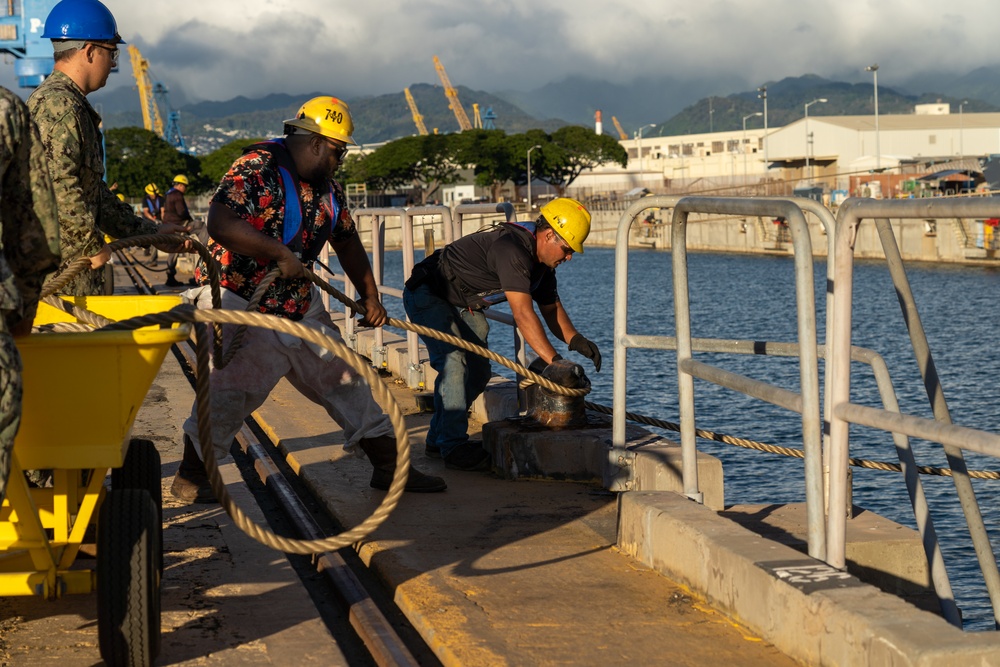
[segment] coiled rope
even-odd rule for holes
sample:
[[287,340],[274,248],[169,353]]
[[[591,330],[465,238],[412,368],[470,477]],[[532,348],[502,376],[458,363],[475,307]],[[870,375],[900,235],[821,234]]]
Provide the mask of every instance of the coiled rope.
[[[115,323],[52,296],[90,266],[89,258],[81,258],[71,263],[62,273],[45,285],[41,295],[45,301],[102,330],[119,330],[184,322],[194,323],[196,336],[196,414],[203,458],[213,490],[226,512],[247,535],[264,545],[284,552],[304,555],[339,549],[361,540],[381,525],[396,507],[405,487],[410,461],[409,441],[401,410],[370,364],[342,342],[297,322],[253,311],[270,285],[281,273],[276,269],[268,273],[255,290],[246,311],[222,310],[218,266],[204,245],[193,239],[193,245],[208,273],[212,294],[213,310],[199,310],[189,305],[179,306],[167,312],[141,316]],[[387,494],[373,513],[360,524],[335,536],[318,540],[300,540],[282,537],[255,523],[233,502],[219,474],[211,438],[209,383],[209,362],[207,324],[212,324],[215,367],[224,366],[238,350],[246,327],[259,326],[290,334],[325,348],[344,360],[368,382],[372,391],[386,407],[397,442],[396,469]],[[557,384],[523,366],[492,351],[446,333],[394,318],[387,318],[387,325],[439,340],[494,361],[552,392],[566,396],[577,397],[589,394],[590,388],[568,388]],[[745,448],[803,459],[803,450],[777,446],[696,428],[697,437]],[[176,235],[148,235],[117,240],[111,244],[112,250],[177,241]],[[365,312],[360,306],[307,268],[306,275],[314,284],[356,313]],[[677,432],[681,430],[677,424],[626,411],[626,418],[632,421]],[[900,464],[851,458],[850,465],[863,468],[901,472]],[[224,355],[221,346],[221,324],[233,324],[240,327],[229,349]],[[921,474],[952,476],[951,469],[917,466]],[[968,471],[971,478],[1000,479],[1000,471]],[[611,408],[586,401],[585,407],[596,412],[612,414]]]

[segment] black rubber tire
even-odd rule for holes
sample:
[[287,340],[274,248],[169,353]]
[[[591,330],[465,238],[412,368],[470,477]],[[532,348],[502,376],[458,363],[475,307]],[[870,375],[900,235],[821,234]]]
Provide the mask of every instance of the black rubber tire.
[[97,575],[97,600],[99,643],[101,656],[109,667],[134,667],[151,665],[160,650],[160,564],[161,556],[160,529],[154,504],[144,489],[112,489],[106,496],[101,506],[98,525]]
[[162,524],[162,481],[161,458],[153,442],[147,439],[132,438],[125,459],[121,468],[111,469],[111,485],[113,489],[145,489],[149,494],[157,508],[158,515]]
[[[152,441],[145,439],[133,438],[130,442],[129,448],[121,468],[111,469],[111,489],[143,489],[148,492],[156,507],[160,533],[159,540],[162,545],[162,526],[163,522],[161,468],[161,457]],[[162,574],[163,569],[162,550],[158,565]]]
[[114,280],[114,267],[113,263],[109,262],[104,265],[104,278],[103,295],[109,296],[114,294],[115,281]]

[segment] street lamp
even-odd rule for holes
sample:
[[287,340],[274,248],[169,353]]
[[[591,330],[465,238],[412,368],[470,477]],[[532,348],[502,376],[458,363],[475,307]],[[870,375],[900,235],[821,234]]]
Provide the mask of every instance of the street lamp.
[[759,93],[758,97],[763,100],[764,108],[763,112],[764,124],[764,136],[763,145],[765,169],[769,171],[768,150],[767,142],[768,128],[767,99],[767,86],[765,85],[758,88]]
[[746,131],[746,120],[753,117],[763,116],[763,112],[756,112],[743,116],[742,122],[743,126],[743,131],[741,148],[743,153],[744,171],[744,183],[746,180],[748,175],[747,164],[747,155],[746,150],[747,146]]
[[959,104],[960,118],[960,158],[964,159],[964,124],[963,107],[968,104],[968,100],[964,100]]
[[806,135],[805,158],[805,165],[806,177],[810,178],[810,163],[809,163],[811,143],[811,136],[808,127],[808,110],[810,106],[816,103],[825,103],[829,100],[825,98],[817,98],[810,102],[805,104],[805,129]]
[[637,144],[639,161],[640,181],[642,180],[642,174],[644,170],[643,166],[642,143],[642,133],[645,128],[651,127],[655,127],[656,124],[652,123],[640,127],[636,134],[638,138]]
[[875,129],[876,139],[876,171],[880,171],[880,157],[881,159],[880,148],[879,121],[878,102],[877,72],[879,68],[878,64],[874,64],[865,68],[865,71],[873,72],[874,96]]
[[532,209],[531,188],[531,166],[530,155],[533,150],[541,148],[541,145],[535,145],[527,150],[527,206],[529,215]]

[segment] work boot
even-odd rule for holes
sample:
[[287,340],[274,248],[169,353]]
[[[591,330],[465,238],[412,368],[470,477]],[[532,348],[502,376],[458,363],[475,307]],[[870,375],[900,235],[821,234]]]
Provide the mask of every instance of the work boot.
[[183,457],[170,489],[171,494],[177,499],[189,504],[194,503],[215,503],[217,500],[211,487],[205,467],[191,439],[185,434]]
[[165,286],[170,287],[177,287],[184,286],[184,283],[177,280],[174,274],[168,274],[165,281]]
[[454,448],[442,457],[448,469],[471,471],[488,470],[491,465],[491,454],[485,450],[481,441],[474,441],[470,440]]
[[[362,438],[358,444],[368,457],[374,468],[370,483],[371,488],[383,490],[388,490],[393,478],[396,467],[396,439],[391,436],[381,436],[372,438]],[[421,492],[425,493],[445,491],[447,484],[442,478],[428,475],[418,470],[411,464],[404,490],[410,492]]]

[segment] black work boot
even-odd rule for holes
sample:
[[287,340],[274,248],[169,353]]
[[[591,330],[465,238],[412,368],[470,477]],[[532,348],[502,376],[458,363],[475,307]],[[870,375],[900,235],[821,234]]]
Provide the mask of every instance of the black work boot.
[[[391,484],[396,466],[396,439],[391,436],[381,436],[372,438],[362,438],[358,444],[368,457],[374,468],[370,484],[372,488],[387,490]],[[438,492],[443,491],[448,487],[443,478],[428,475],[418,470],[411,464],[404,490],[408,492]]]
[[215,503],[217,500],[211,487],[206,470],[191,439],[185,434],[183,457],[170,489],[171,494],[177,499],[187,503]]

